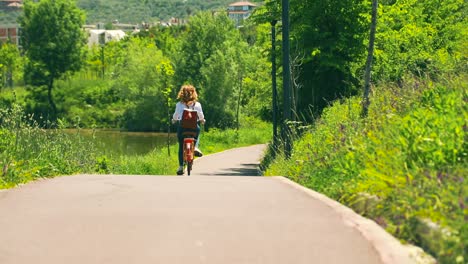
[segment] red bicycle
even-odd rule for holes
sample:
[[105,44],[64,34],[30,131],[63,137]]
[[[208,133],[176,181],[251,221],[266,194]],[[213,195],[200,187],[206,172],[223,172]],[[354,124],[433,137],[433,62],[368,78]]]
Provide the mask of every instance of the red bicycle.
[[190,176],[193,164],[194,158],[195,141],[194,134],[193,132],[185,132],[183,133],[184,137],[183,154],[184,167],[186,167],[188,176]]
[[187,171],[188,176],[190,176],[193,166],[194,156],[201,156],[200,152],[195,150],[195,146],[197,134],[199,135],[200,128],[198,128],[198,121],[200,124],[204,124],[205,120],[198,120],[197,111],[188,109],[184,109],[183,115],[180,121],[180,125],[179,129],[183,129],[181,133],[183,139],[182,146],[182,153],[183,167],[181,171],[178,171],[178,175],[182,175],[185,167]]

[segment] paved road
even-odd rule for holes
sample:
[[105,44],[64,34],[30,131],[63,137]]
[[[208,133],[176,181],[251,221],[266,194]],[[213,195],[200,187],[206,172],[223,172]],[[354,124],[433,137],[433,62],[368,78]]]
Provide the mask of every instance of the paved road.
[[171,177],[104,175],[84,175],[68,176],[34,182],[11,190],[0,192],[0,264],[52,264],[75,263],[80,264],[209,263],[224,264],[263,263],[267,264],[336,263],[407,263],[396,240],[387,235],[373,223],[357,216],[345,208],[327,198],[296,185],[281,177],[247,177],[256,174],[256,166],[264,148],[260,145],[226,152],[201,158],[196,161],[193,176]]

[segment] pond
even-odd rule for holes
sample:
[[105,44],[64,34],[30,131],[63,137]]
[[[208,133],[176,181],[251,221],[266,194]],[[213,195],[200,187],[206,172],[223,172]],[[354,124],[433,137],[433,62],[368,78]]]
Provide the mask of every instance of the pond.
[[143,155],[160,148],[166,148],[169,140],[170,145],[176,144],[177,142],[176,134],[172,133],[168,135],[167,133],[143,132],[127,132],[116,130],[105,130],[97,129],[99,130],[87,129],[66,129],[65,132],[69,134],[79,134],[86,140],[92,141],[98,146],[99,150],[108,155]]

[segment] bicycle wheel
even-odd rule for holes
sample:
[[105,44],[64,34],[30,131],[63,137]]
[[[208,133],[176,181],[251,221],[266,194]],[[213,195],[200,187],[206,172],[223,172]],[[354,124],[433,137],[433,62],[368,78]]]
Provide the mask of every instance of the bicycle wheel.
[[194,147],[193,142],[194,144],[194,139],[192,138],[185,138],[184,141],[184,161],[187,167],[187,172],[189,177],[192,169],[193,159],[194,151],[193,153]]
[[188,176],[190,176],[192,168],[193,161],[189,161],[191,162],[187,162],[187,170]]

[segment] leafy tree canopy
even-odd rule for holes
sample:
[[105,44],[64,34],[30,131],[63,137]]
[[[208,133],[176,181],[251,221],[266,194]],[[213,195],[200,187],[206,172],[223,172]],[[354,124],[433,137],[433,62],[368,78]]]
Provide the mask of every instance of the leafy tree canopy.
[[85,40],[82,28],[84,21],[84,13],[76,7],[75,3],[71,0],[43,0],[37,3],[30,0],[24,1],[24,13],[19,19],[23,31],[21,36],[23,41],[23,47],[30,62],[29,70],[31,70],[33,79],[41,78],[45,79],[48,87],[48,94],[49,102],[54,112],[57,110],[52,98],[53,82],[68,72],[75,71],[81,67],[83,58],[83,47],[85,44]]

